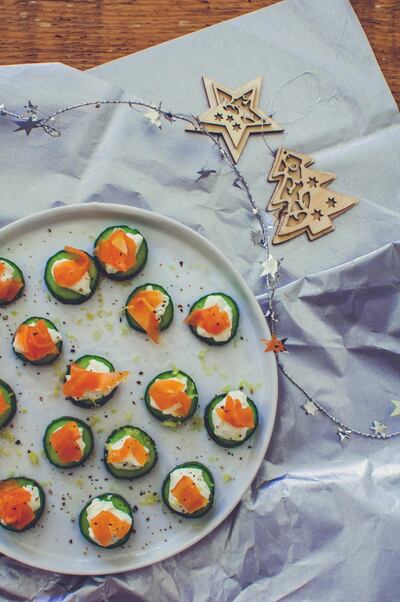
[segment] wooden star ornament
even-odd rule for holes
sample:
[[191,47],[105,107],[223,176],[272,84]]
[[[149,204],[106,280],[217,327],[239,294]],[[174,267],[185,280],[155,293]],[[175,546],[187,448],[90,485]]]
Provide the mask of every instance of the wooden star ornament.
[[272,335],[271,339],[267,340],[268,339],[261,339],[261,340],[266,346],[264,350],[264,352],[273,352],[276,354],[278,353],[287,351],[285,344],[287,339],[287,338],[282,339],[278,339],[275,335]]
[[269,181],[278,183],[275,191],[267,207],[267,211],[277,211],[278,223],[275,235],[273,239],[273,244],[280,244],[300,235],[306,233],[309,239],[313,240],[330,232],[335,229],[333,219],[356,205],[358,200],[354,197],[331,190],[326,187],[336,178],[335,174],[321,171],[311,168],[314,162],[312,158],[306,155],[282,148],[278,152],[268,177]]
[[[203,81],[210,108],[198,117],[199,122],[211,133],[218,134],[222,136],[232,158],[235,164],[239,159],[250,134],[261,133],[282,132],[283,128],[260,109],[258,105],[262,82],[262,77],[258,77],[236,89],[228,88],[209,78],[204,76]],[[188,127],[187,131],[202,133],[201,129],[193,125]]]

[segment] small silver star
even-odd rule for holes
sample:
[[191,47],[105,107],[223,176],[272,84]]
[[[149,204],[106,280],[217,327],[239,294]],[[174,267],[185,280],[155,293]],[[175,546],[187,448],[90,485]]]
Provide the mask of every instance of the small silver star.
[[153,125],[161,129],[161,116],[158,110],[154,109],[156,108],[150,108],[148,112],[144,114],[144,117],[148,119],[151,123]]
[[33,129],[41,127],[41,121],[37,120],[36,116],[31,116],[27,119],[22,119],[14,120],[14,124],[18,125],[18,128],[14,130],[14,132],[23,131],[25,131],[26,135],[28,136],[32,130]]
[[379,421],[375,420],[374,420],[372,424],[371,430],[373,430],[375,435],[375,436],[384,438],[387,436],[386,431],[388,427]]
[[259,232],[257,231],[252,230],[250,236],[251,240],[255,246],[259,245],[261,242],[261,237]]
[[309,415],[315,416],[315,415],[318,411],[318,407],[311,401],[307,401],[306,403],[302,405],[302,406],[308,416]]
[[263,269],[260,275],[260,277],[262,277],[270,275],[273,277],[276,275],[278,268],[279,265],[277,260],[270,254],[268,254],[264,262],[262,262],[262,267]]
[[38,105],[33,105],[31,101],[29,99],[28,101],[28,105],[23,106],[26,110],[26,112],[31,114],[36,115],[38,110]]
[[391,400],[391,403],[394,404],[394,408],[391,414],[390,414],[392,417],[400,415],[400,400]]
[[340,439],[340,441],[342,444],[345,439],[350,439],[351,433],[351,431],[345,428],[339,427],[337,429],[337,433]]
[[199,176],[196,181],[207,178],[211,175],[217,173],[216,170],[212,169],[207,169],[203,168],[197,172],[199,175]]

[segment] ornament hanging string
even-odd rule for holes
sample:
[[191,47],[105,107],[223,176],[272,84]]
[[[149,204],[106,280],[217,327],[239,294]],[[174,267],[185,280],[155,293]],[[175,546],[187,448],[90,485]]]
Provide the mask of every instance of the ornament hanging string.
[[[270,244],[266,222],[253,197],[249,184],[216,136],[207,130],[197,117],[165,111],[159,106],[136,100],[107,99],[74,104],[60,109],[43,118],[38,117],[38,108],[29,101],[25,108],[25,112],[19,114],[8,110],[4,105],[0,103],[0,115],[15,118],[14,122],[18,127],[15,131],[24,131],[28,136],[32,129],[40,128],[53,137],[61,136],[61,132],[54,124],[56,118],[67,112],[87,107],[94,107],[99,108],[104,105],[125,105],[131,108],[141,108],[149,110],[148,117],[154,124],[161,128],[161,117],[171,122],[178,121],[185,122],[196,126],[218,149],[221,157],[231,168],[235,176],[233,185],[241,189],[245,195],[251,208],[251,212],[258,221],[262,238],[257,243],[264,249],[265,255],[261,276],[265,278],[265,291],[263,296],[266,301],[267,309],[265,316],[274,336],[277,320],[274,309],[274,296],[278,280],[280,261],[276,261],[270,253]],[[277,357],[277,364],[283,375],[295,386],[301,391],[308,401],[303,407],[308,414],[314,415],[318,410],[337,426],[337,433],[341,441],[349,438],[353,434],[361,437],[373,439],[385,439],[400,436],[400,431],[389,434],[385,433],[387,426],[375,420],[372,427],[374,434],[366,433],[350,427],[338,419],[311,396],[290,374]],[[277,152],[271,150],[274,157]]]

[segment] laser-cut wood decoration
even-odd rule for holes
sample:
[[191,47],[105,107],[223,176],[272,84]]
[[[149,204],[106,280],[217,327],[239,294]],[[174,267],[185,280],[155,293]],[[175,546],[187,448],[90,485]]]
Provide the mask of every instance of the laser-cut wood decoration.
[[354,197],[339,193],[326,188],[336,178],[335,174],[310,168],[314,161],[310,156],[284,149],[279,149],[268,177],[269,181],[278,183],[274,193],[267,207],[267,211],[277,211],[279,221],[272,244],[279,244],[298,236],[305,232],[311,241],[334,230],[335,226],[332,219],[354,206],[359,201]]
[[[255,133],[267,133],[284,131],[282,127],[261,110],[258,106],[262,82],[262,76],[257,78],[236,89],[231,89],[221,85],[207,77],[203,76],[203,81],[210,108],[197,118],[209,132],[222,135],[225,143],[234,162],[238,161],[250,134]],[[202,132],[194,125],[185,128],[189,131]]]

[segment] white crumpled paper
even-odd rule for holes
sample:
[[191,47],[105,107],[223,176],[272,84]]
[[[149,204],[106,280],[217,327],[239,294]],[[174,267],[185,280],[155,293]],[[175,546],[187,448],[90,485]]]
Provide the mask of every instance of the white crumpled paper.
[[[163,109],[199,114],[207,107],[200,76],[207,75],[232,88],[262,74],[264,81],[261,102],[286,129],[286,133],[268,136],[265,140],[273,150],[282,144],[313,156],[316,168],[338,175],[332,188],[359,197],[360,204],[336,220],[336,231],[311,243],[303,236],[271,250],[277,258],[284,257],[277,296],[278,334],[287,337],[290,354],[281,357],[286,367],[323,405],[352,426],[367,431],[373,420],[382,420],[392,431],[400,429],[399,418],[391,418],[391,399],[400,399],[399,355],[400,266],[398,236],[400,229],[398,172],[400,167],[399,113],[352,8],[346,0],[290,0],[112,63],[83,74],[60,64],[1,68],[0,73],[0,100],[11,110],[19,110],[29,98],[46,113],[71,103],[92,99],[128,97],[163,103]],[[400,440],[372,441],[353,437],[341,446],[333,424],[319,414],[308,417],[300,406],[306,399],[285,379],[281,377],[279,408],[274,435],[265,461],[253,486],[235,512],[209,537],[182,554],[147,569],[111,577],[88,578],[60,576],[30,569],[4,557],[0,558],[0,598],[6,600],[131,601],[233,602],[366,600],[386,602],[398,599],[398,578],[400,513],[397,493],[400,469],[397,458]],[[62,203],[121,202],[154,210],[184,222],[216,243],[248,281],[256,294],[263,291],[258,276],[263,253],[250,240],[250,230],[257,225],[247,208],[242,192],[231,185],[234,178],[204,137],[183,132],[180,125],[163,122],[162,131],[126,108],[72,111],[59,121],[64,133],[56,140],[35,129],[27,140],[23,132],[14,133],[7,118],[0,118],[1,180],[1,223]],[[265,180],[274,159],[261,137],[251,136],[238,166],[250,183],[256,202],[263,208],[275,187]],[[198,169],[216,169],[219,174],[196,182]]]

